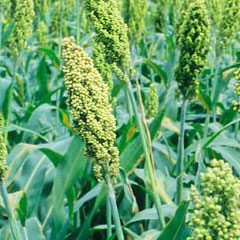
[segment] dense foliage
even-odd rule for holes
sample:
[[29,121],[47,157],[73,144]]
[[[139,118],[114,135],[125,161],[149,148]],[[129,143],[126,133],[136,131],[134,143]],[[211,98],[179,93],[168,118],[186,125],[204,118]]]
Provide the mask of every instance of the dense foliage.
[[240,240],[240,140],[239,136],[240,88],[240,38],[239,34],[240,0],[23,0],[0,0],[0,236],[0,240],[165,240]]

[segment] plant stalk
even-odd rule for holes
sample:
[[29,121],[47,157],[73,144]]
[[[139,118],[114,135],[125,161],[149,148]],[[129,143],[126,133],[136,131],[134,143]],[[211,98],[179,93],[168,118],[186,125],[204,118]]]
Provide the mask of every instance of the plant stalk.
[[183,182],[184,164],[184,146],[185,124],[186,113],[188,100],[184,97],[181,109],[181,117],[180,122],[181,120],[180,127],[180,132],[178,148],[178,165],[179,169],[177,185],[177,201],[178,205],[180,204],[183,198]]
[[109,176],[106,177],[106,181],[108,192],[108,198],[111,205],[113,218],[115,225],[116,233],[118,240],[124,240],[124,235],[123,233],[119,215],[117,205],[115,196],[114,189],[110,180]]
[[136,118],[138,127],[140,132],[140,136],[141,136],[146,160],[147,168],[149,173],[151,188],[152,186],[153,195],[153,199],[155,203],[161,227],[162,228],[164,228],[165,224],[165,222],[162,211],[162,208],[158,192],[157,191],[157,185],[155,173],[153,170],[153,166],[151,158],[151,154],[149,152],[149,147],[146,140],[147,140],[147,136],[145,131],[145,127],[143,125],[141,118],[140,118],[138,113],[137,106],[132,90],[131,83],[132,82],[128,81],[126,87],[130,96],[133,108],[134,113]]
[[107,226],[107,237],[109,238],[112,234],[112,226],[111,228],[112,223],[111,214],[112,216],[111,211],[111,203],[109,197],[107,197],[106,200],[106,210]]
[[5,207],[8,217],[11,233],[14,240],[20,240],[22,239],[20,234],[20,230],[19,229],[13,212],[11,207],[10,204],[8,197],[7,191],[4,183],[2,182],[1,181],[0,186],[1,192]]

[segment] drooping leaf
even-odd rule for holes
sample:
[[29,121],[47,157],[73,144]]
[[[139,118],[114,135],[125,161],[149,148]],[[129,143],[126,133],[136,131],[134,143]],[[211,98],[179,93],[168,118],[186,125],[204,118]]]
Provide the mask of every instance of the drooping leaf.
[[172,218],[163,230],[157,239],[158,240],[168,240],[166,239],[176,240],[180,232],[181,228],[185,223],[186,216],[189,203],[188,201],[183,201],[180,205],[176,211],[175,215]]

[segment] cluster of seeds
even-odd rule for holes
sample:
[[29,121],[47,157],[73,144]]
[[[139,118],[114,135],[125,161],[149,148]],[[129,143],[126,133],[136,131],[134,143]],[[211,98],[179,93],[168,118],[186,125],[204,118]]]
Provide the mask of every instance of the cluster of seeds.
[[191,2],[188,8],[186,15],[184,16],[183,23],[181,23],[178,39],[178,43],[180,52],[179,62],[176,69],[175,74],[180,90],[185,98],[190,99],[194,98],[197,94],[199,85],[198,78],[203,68],[206,64],[207,60],[207,55],[209,48],[209,22],[207,10],[205,4],[203,0],[200,0]]
[[33,1],[31,0],[16,0],[16,4],[14,12],[14,28],[11,37],[10,42],[12,54],[16,57],[20,51],[24,49],[26,47],[27,41],[32,31],[31,27],[33,20],[34,14],[34,10]]
[[207,168],[206,173],[202,173],[201,176],[202,182],[200,192],[194,186],[193,188],[192,199],[194,203],[194,213],[191,221],[191,225],[193,228],[193,236],[188,238],[187,240],[240,240],[240,200],[240,180],[233,175],[232,170],[229,165],[222,160],[217,160],[215,159],[211,161],[211,167]]
[[[235,85],[235,91],[238,97],[240,96],[240,69],[236,71],[235,76],[236,80]],[[237,100],[233,100],[232,103],[234,111],[236,111],[240,112],[240,102]]]
[[85,6],[88,13],[88,17],[93,24],[96,33],[94,50],[93,55],[94,62],[95,66],[100,72],[104,80],[108,83],[110,92],[113,86],[113,82],[111,72],[115,73],[119,80],[127,80],[126,73],[129,69],[130,63],[130,59],[129,44],[127,34],[127,25],[123,22],[117,1],[113,0],[85,0]]
[[159,105],[157,90],[157,88],[156,84],[152,83],[150,86],[150,90],[146,98],[145,103],[146,118],[148,119],[156,117],[157,113],[158,113]]
[[86,143],[88,155],[93,158],[95,176],[100,182],[107,174],[114,180],[118,173],[119,165],[118,150],[114,145],[116,134],[116,124],[114,115],[112,113],[112,108],[109,102],[108,91],[108,85],[103,80],[100,74],[94,66],[92,59],[87,56],[83,49],[75,44],[75,41],[73,37],[64,39],[63,47],[64,45],[63,53],[64,65],[63,67],[65,84],[68,92],[68,103],[71,109],[70,113],[73,117],[75,129]]
[[41,21],[38,26],[37,31],[38,40],[40,44],[41,45],[43,46],[47,44],[47,39],[48,41],[47,37],[48,29],[46,23],[43,21]]
[[178,13],[177,19],[175,23],[175,30],[176,40],[177,44],[179,44],[180,32],[182,24],[184,23],[185,17],[187,13],[188,8],[190,4],[190,0],[183,0],[180,5],[180,7]]
[[224,0],[204,0],[206,1],[206,5],[209,13],[209,16],[211,20],[212,25],[214,26],[218,26],[220,24],[222,13],[222,9],[223,1],[226,1]]
[[226,47],[232,40],[234,36],[237,31],[239,26],[240,14],[239,7],[240,9],[240,1],[238,0],[222,0],[223,11],[222,11],[220,24],[219,28],[219,32],[220,38],[221,39],[220,44],[222,48]]
[[145,29],[145,17],[147,13],[147,0],[124,0],[123,3],[124,3],[123,7],[124,19],[127,24],[129,28],[129,39],[133,42],[134,42],[138,43]]
[[58,0],[53,3],[53,10],[51,18],[50,32],[55,33],[56,36],[58,36],[60,29],[61,15],[61,11],[63,11],[63,23],[62,30],[65,35],[67,31],[66,20],[71,13],[71,11],[76,1],[74,0],[65,0],[63,5],[62,2],[63,1]]
[[1,112],[0,114],[0,181],[2,181],[6,174],[7,167],[6,164],[6,158],[7,150],[5,145],[4,140],[2,133],[2,131],[4,124],[4,120]]

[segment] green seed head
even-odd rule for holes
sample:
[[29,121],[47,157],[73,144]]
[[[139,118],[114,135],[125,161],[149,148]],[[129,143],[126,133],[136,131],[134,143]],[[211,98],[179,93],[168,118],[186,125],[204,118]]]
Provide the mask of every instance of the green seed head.
[[44,0],[38,1],[40,0],[34,0],[34,6],[36,11],[40,14],[44,14],[48,12],[49,10],[49,5],[48,0]]
[[[53,3],[53,10],[51,16],[50,32],[57,36],[59,35],[61,19],[61,11],[63,11],[63,24],[62,29],[64,37],[65,36],[67,35],[67,30],[66,21],[69,16],[71,13],[71,11],[76,1],[74,0],[65,0],[63,5],[62,6],[62,1],[58,0]],[[63,10],[62,8],[63,6]]]
[[145,29],[145,17],[147,13],[147,0],[124,0],[123,3],[123,9],[124,19],[127,24],[129,28],[129,37],[132,42],[136,42],[136,43],[140,41]]
[[178,83],[179,88],[184,97],[191,100],[195,97],[198,92],[198,87],[199,85],[198,78],[203,68],[206,64],[207,60],[207,56],[209,48],[209,21],[207,13],[206,7],[203,0],[199,0],[197,1],[193,1],[189,6],[183,22],[180,27],[178,43],[179,48],[180,52],[179,61],[175,71],[175,76]]
[[212,25],[218,27],[221,20],[222,14],[223,5],[225,0],[204,0],[206,1],[206,5],[209,13],[209,15]]
[[124,23],[120,13],[119,8],[117,1],[113,0],[85,0],[85,7],[87,11],[88,17],[92,24],[96,33],[95,40],[94,38],[95,44],[93,55],[94,63],[96,67],[102,75],[105,82],[107,82],[111,91],[113,85],[111,72],[115,74],[119,80],[126,80],[126,72],[129,71],[130,61],[130,56],[128,39],[127,34],[127,27]]
[[157,6],[154,10],[153,15],[154,13],[154,18],[155,28],[157,32],[164,32],[165,28],[165,24],[166,12],[168,11],[169,1],[170,0],[154,0],[155,4],[157,4]]
[[191,221],[191,225],[193,228],[193,236],[188,238],[188,240],[216,239],[221,240],[230,239],[239,240],[240,232],[240,221],[239,217],[240,207],[240,180],[233,175],[232,170],[229,165],[222,160],[217,160],[215,159],[211,161],[211,167],[207,168],[206,173],[201,174],[202,183],[199,192],[194,186],[192,189],[192,200],[194,204],[194,213]]
[[238,0],[222,0],[222,5],[223,7],[219,29],[219,36],[221,48],[223,48],[229,44],[230,44],[235,35],[237,31],[239,26],[240,14],[240,1]]
[[4,119],[2,114],[0,111],[0,181],[2,181],[6,174],[7,168],[6,164],[6,160],[7,150],[5,145],[4,140],[2,133],[2,129],[4,125]]
[[38,26],[37,33],[39,44],[43,46],[47,44],[48,37],[47,36],[48,31],[46,23],[43,21],[41,21]]
[[183,0],[180,5],[180,7],[179,11],[175,25],[175,32],[176,40],[177,44],[179,44],[180,32],[182,26],[184,22],[188,9],[190,5],[190,0]]
[[157,90],[157,88],[156,84],[152,83],[150,86],[150,91],[147,96],[145,103],[146,118],[148,119],[156,117],[157,113],[158,113],[159,105]]
[[71,109],[71,114],[73,118],[75,129],[86,143],[86,147],[88,155],[93,158],[95,176],[100,182],[108,173],[114,181],[117,175],[119,167],[118,150],[114,145],[116,134],[116,124],[114,115],[112,113],[112,108],[109,102],[109,95],[108,85],[103,80],[98,70],[94,67],[92,59],[87,56],[83,49],[75,44],[75,41],[73,37],[64,39],[63,48],[63,55],[64,63],[63,70],[65,75],[64,78],[68,93],[68,102]]
[[15,57],[26,47],[27,43],[27,41],[32,32],[31,26],[32,26],[33,19],[34,15],[34,10],[33,1],[31,0],[16,0],[16,4],[14,14],[14,27],[10,40],[10,48],[14,57]]
[[[235,84],[235,91],[239,99],[240,93],[240,69],[238,69],[235,74],[236,81]],[[240,101],[238,100],[233,100],[232,103],[234,111],[240,112]]]

